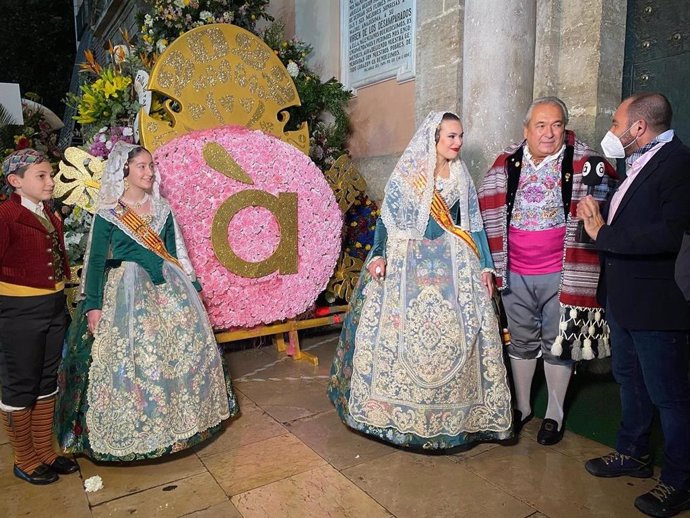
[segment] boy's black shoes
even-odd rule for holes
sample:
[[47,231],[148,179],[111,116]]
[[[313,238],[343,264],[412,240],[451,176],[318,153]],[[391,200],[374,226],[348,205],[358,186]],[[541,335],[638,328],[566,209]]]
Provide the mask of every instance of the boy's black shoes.
[[76,472],[79,468],[78,464],[74,461],[66,457],[62,456],[58,456],[52,464],[48,466],[54,471],[59,474],[65,475],[70,474]]
[[41,465],[31,473],[27,473],[15,465],[14,468],[14,474],[15,476],[32,484],[39,485],[44,485],[56,482],[59,478],[57,473],[51,468],[45,465]]

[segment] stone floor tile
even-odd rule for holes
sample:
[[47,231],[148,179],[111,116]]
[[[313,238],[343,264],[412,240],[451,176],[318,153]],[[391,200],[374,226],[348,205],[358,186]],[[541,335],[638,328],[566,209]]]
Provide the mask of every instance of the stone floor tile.
[[508,493],[526,502],[548,516],[557,517],[586,517],[590,516],[611,517],[626,517],[634,515],[633,499],[656,485],[653,479],[644,480],[632,478],[602,479],[593,477],[587,473],[581,461],[554,448],[540,445],[535,441],[523,438],[517,445],[492,449],[482,454],[465,460],[463,464],[467,469]]
[[9,443],[9,438],[6,433],[4,426],[0,426],[0,445],[6,444]]
[[205,458],[211,455],[222,453],[234,448],[257,442],[286,433],[286,429],[274,419],[259,408],[252,404],[241,406],[241,415],[226,423],[223,432],[205,443],[194,447],[200,457]]
[[97,492],[88,493],[88,497],[92,506],[117,498],[122,497],[190,477],[204,472],[205,468],[193,451],[189,450],[158,459],[131,463],[96,463],[84,457],[77,458],[81,468],[81,472],[84,479],[97,475],[103,479],[103,489]]
[[14,476],[12,472],[14,464],[14,456],[12,448],[9,444],[0,445],[0,493],[4,487],[18,483],[22,482]]
[[[584,463],[589,459],[594,457],[601,456],[611,451],[610,447],[574,433],[566,430],[561,441],[558,444],[547,447],[579,460]],[[542,419],[534,418],[523,428],[519,441],[536,441],[538,432],[542,423]]]
[[455,460],[445,456],[417,454],[408,452],[397,452],[347,469],[341,472],[398,518],[444,517],[523,518],[537,510],[503,491],[499,490],[493,482],[475,475]]
[[313,366],[309,361],[294,360],[283,353],[276,353],[276,349],[271,345],[267,345],[258,349],[252,349],[238,352],[226,357],[231,365],[230,370],[234,380],[239,381],[245,381],[253,379],[262,379],[291,377],[295,378],[304,377],[321,377],[324,381],[328,377],[339,334],[333,332],[300,339],[300,344],[303,351],[313,354],[319,359],[319,366]]
[[286,428],[338,470],[340,470],[395,452],[394,448],[383,443],[366,437],[353,431],[343,424],[335,410],[331,410],[314,416],[287,423]]
[[233,502],[245,518],[282,517],[288,518],[317,517],[340,517],[365,518],[391,517],[390,513],[369,496],[331,466],[323,466],[232,497]]
[[260,410],[258,406],[236,387],[233,387],[240,409],[241,413],[257,410]]
[[242,518],[241,514],[229,499],[209,507],[205,509],[193,512],[185,515],[185,518]]
[[196,475],[142,491],[125,497],[105,502],[92,508],[93,518],[108,517],[129,517],[133,516],[162,518],[186,516],[190,513],[201,510],[206,510],[210,507],[227,501],[226,495],[210,474],[206,473]]
[[460,461],[479,455],[485,452],[497,447],[501,447],[501,445],[497,443],[479,443],[468,449],[464,450],[460,449],[456,450],[452,450],[448,457],[453,460]]
[[290,433],[249,444],[221,453],[204,458],[203,462],[209,471],[228,495],[232,496],[324,465],[325,461]]
[[309,380],[281,379],[272,381],[254,381],[236,382],[238,389],[275,419],[282,423],[288,422],[331,410],[333,407],[326,395],[326,383],[324,379]]
[[225,357],[230,373],[231,377],[234,381],[258,369],[262,369],[267,365],[277,361],[279,362],[285,354],[277,352],[276,348],[268,344],[261,347],[251,348],[239,351],[232,351],[232,345],[226,345]]
[[566,431],[562,440],[557,444],[550,447],[577,460],[583,464],[588,460],[592,458],[602,456],[609,453],[614,449],[609,446],[604,445],[585,437]]
[[0,515],[4,518],[11,518],[27,516],[33,518],[56,518],[60,517],[79,518],[87,518],[91,517],[88,500],[82,486],[83,482],[78,473],[63,476],[55,483],[45,486],[35,486],[20,480],[4,470],[0,475],[0,479],[13,479],[16,483],[4,485],[0,491]]

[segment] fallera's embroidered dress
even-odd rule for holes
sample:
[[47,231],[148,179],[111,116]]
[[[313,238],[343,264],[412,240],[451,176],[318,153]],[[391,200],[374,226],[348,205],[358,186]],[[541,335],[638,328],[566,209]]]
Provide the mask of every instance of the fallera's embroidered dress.
[[[479,253],[467,242],[441,227],[425,206],[423,193],[415,200],[415,193],[405,192],[412,182],[397,181],[407,173],[395,171],[388,184],[381,217],[378,221],[374,247],[368,258],[385,256],[387,273],[382,281],[375,280],[363,269],[344,324],[331,371],[328,394],[342,420],[348,427],[399,446],[421,449],[447,449],[479,441],[501,440],[511,437],[512,409],[496,315],[481,278],[482,271],[490,269],[492,264],[471,179],[459,160],[451,168],[450,179],[430,181],[450,209],[446,210],[459,230],[462,216],[468,219],[463,225]],[[413,238],[404,231],[405,222],[395,215],[412,214],[410,228],[423,220],[420,236]],[[396,169],[425,161],[410,159],[409,153],[415,153],[414,139]],[[403,201],[406,196],[428,214],[425,220]],[[431,139],[442,114],[428,123],[427,135]]]
[[[76,317],[69,329],[65,352],[59,376],[60,395],[56,418],[59,444],[66,453],[83,453],[99,461],[129,461],[157,457],[187,448],[206,439],[221,429],[222,421],[238,412],[238,406],[205,310],[189,275],[178,266],[162,258],[144,245],[115,214],[120,209],[99,210],[94,219],[86,277],[85,298],[77,309]],[[155,213],[149,225],[160,237],[169,253],[175,257],[186,252],[167,202],[160,198],[153,198]],[[102,316],[94,339],[88,332],[85,311],[102,307]]]

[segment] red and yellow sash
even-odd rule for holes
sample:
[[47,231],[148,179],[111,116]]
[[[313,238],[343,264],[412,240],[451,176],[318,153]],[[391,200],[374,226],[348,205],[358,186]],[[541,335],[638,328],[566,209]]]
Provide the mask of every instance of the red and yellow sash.
[[[435,187],[434,189],[430,212],[435,221],[444,229],[462,240],[470,247],[477,257],[479,257],[479,250],[472,237],[469,233],[454,224],[448,205]],[[418,175],[414,181],[414,185],[418,192],[423,192],[426,182],[424,175]]]
[[118,220],[130,230],[148,249],[157,254],[161,258],[170,262],[181,268],[179,261],[167,251],[164,243],[158,234],[135,212],[125,205],[120,203],[119,208],[113,211]]

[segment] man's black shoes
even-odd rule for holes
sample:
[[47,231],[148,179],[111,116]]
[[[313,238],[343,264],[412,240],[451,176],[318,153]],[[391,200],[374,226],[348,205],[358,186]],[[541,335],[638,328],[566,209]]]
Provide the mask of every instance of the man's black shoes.
[[642,512],[650,516],[662,518],[674,516],[685,510],[690,510],[690,490],[680,490],[661,482],[650,491],[636,498],[635,503],[635,507]]
[[591,459],[585,463],[585,467],[588,472],[594,476],[606,478],[624,476],[629,476],[639,478],[650,478],[653,474],[651,459],[649,455],[637,459],[617,452],[613,452],[602,457]]
[[564,431],[564,425],[561,425],[560,431],[558,423],[554,420],[549,418],[545,418],[537,435],[537,440],[539,444],[546,445],[553,445],[558,443],[562,439]]

